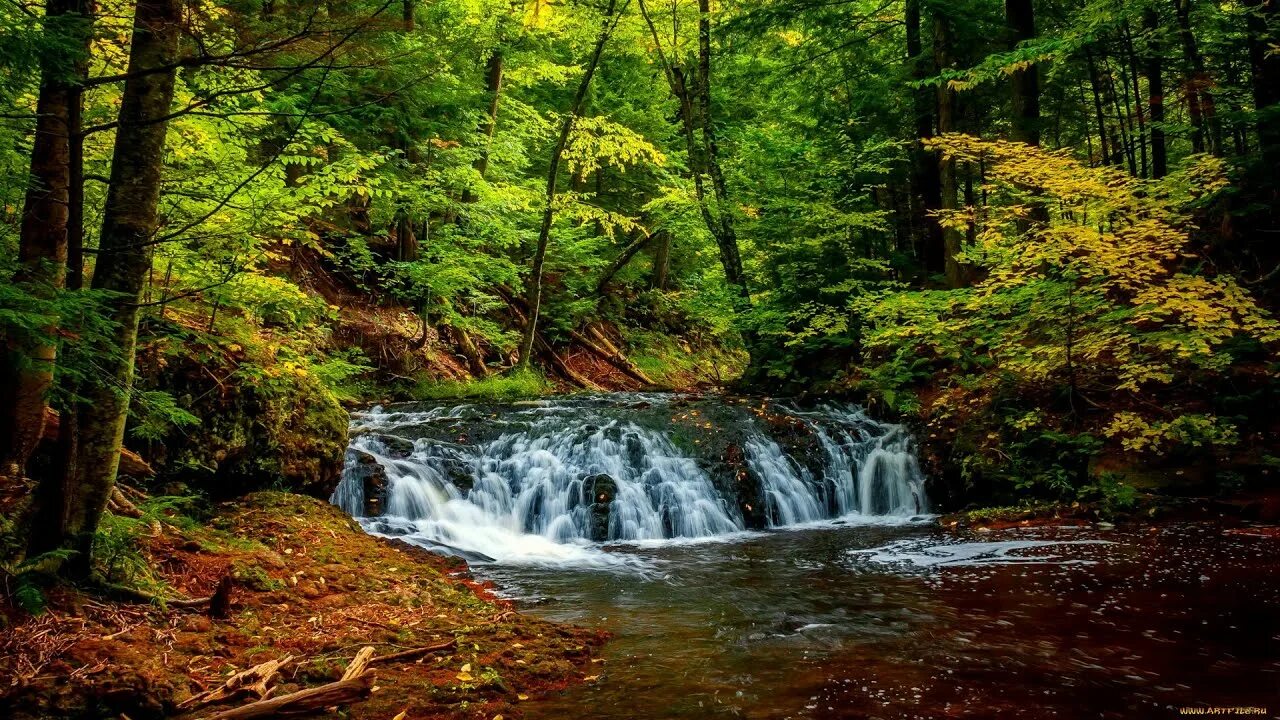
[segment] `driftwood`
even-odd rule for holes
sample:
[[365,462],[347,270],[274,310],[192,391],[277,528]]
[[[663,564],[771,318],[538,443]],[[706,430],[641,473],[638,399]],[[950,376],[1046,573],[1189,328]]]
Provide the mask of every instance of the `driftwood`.
[[[655,385],[645,374],[618,351],[610,346],[602,347],[584,335],[576,331],[570,330],[568,334],[571,339],[633,379],[647,386]],[[604,337],[596,332],[598,338]]]
[[348,666],[341,679],[343,681],[352,679],[361,675],[367,670],[368,666],[373,658],[375,650],[373,646],[366,646],[359,650]]
[[350,704],[367,699],[373,692],[374,673],[368,669],[358,675],[313,688],[305,689],[286,695],[264,699],[210,716],[206,720],[249,720],[286,715],[297,715],[320,711],[330,707]]
[[410,660],[436,652],[453,649],[456,647],[456,639],[450,639],[446,641],[435,645],[409,649],[372,658],[369,662],[370,665],[395,661]]
[[267,697],[269,690],[268,685],[281,669],[293,661],[293,656],[288,655],[281,659],[268,661],[232,676],[221,686],[195,695],[178,704],[176,708],[181,711],[191,711],[205,706],[252,695],[260,699]]

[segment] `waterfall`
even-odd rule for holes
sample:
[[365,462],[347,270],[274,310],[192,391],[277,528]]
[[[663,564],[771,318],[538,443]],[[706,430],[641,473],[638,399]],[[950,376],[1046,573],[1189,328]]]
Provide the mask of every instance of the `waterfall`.
[[729,402],[662,394],[616,394],[576,397],[508,405],[396,406],[353,414],[346,470],[330,501],[360,519],[367,529],[480,561],[570,559],[601,542],[629,542],[721,536],[750,529],[787,527],[837,518],[906,518],[926,511],[923,480],[906,430],[868,418],[859,407],[833,404],[806,409],[779,403],[756,409]]

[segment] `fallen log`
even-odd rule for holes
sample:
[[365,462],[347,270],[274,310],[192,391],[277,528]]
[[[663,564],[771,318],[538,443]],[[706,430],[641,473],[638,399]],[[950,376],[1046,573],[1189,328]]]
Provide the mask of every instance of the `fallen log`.
[[572,329],[568,333],[569,338],[636,381],[648,386],[656,384],[650,379],[637,367],[615,349],[612,353],[607,349],[598,345],[586,336]]
[[348,666],[341,679],[344,680],[349,680],[359,676],[364,673],[373,658],[375,650],[373,646],[366,646],[359,650]]
[[250,695],[262,699],[266,697],[269,691],[268,685],[281,670],[293,660],[293,655],[287,655],[283,658],[268,661],[234,675],[221,686],[195,695],[176,705],[176,709],[188,712],[209,705],[228,701]]
[[346,705],[365,700],[374,692],[374,671],[365,670],[356,676],[281,696],[264,699],[210,716],[204,720],[251,720],[282,715],[297,715],[321,711],[329,707]]
[[414,648],[372,658],[369,662],[370,665],[380,663],[417,659],[418,657],[441,651],[453,649],[456,647],[456,639],[451,639],[441,643],[424,647]]
[[578,386],[597,391],[602,389],[599,385],[572,369],[568,364],[552,347],[539,331],[535,336],[537,348],[548,360],[554,369],[566,378]]

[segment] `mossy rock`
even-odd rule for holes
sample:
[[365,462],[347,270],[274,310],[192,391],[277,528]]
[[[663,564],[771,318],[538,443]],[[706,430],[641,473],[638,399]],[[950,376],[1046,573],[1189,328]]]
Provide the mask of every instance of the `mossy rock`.
[[[349,417],[332,393],[313,376],[302,373],[267,379],[242,378],[215,385],[212,376],[191,359],[174,358],[161,376],[150,378],[148,384],[172,394],[180,406],[200,419],[199,426],[174,429],[149,454],[159,473],[158,482],[180,481],[215,498],[228,498],[263,489],[280,489],[327,499],[338,483],[344,463]],[[226,376],[225,368],[215,374]]]

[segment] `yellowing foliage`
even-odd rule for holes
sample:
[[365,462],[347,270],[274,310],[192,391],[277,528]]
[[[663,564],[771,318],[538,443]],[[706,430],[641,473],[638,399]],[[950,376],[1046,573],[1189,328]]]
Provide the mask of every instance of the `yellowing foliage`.
[[[1024,144],[951,134],[928,141],[929,148],[957,161],[983,167],[988,205],[949,212],[943,221],[972,229],[974,241],[960,256],[982,279],[969,289],[890,294],[862,302],[868,350],[883,362],[871,379],[890,389],[919,378],[921,361],[952,376],[959,393],[944,395],[952,404],[989,403],[997,392],[1012,391],[1039,416],[1057,417],[1057,425],[1098,429],[1128,451],[1157,451],[1174,446],[1224,445],[1236,441],[1231,423],[1204,412],[1191,388],[1232,368],[1231,346],[1243,343],[1271,350],[1280,342],[1280,326],[1231,276],[1201,274],[1190,245],[1191,218],[1184,204],[1226,185],[1220,162],[1206,157],[1160,185],[1136,179],[1115,168],[1090,168],[1063,152],[1047,151]],[[1019,419],[1014,430],[1032,427]]]

